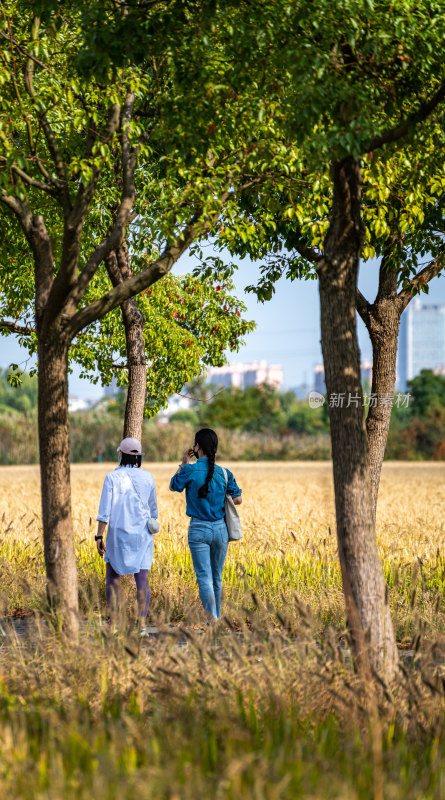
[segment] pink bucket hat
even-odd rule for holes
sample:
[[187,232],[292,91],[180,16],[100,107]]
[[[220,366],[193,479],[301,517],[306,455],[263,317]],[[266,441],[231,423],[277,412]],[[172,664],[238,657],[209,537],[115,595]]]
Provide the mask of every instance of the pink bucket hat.
[[128,437],[123,439],[117,449],[118,453],[120,451],[126,454],[135,455],[143,455],[141,442],[135,438]]

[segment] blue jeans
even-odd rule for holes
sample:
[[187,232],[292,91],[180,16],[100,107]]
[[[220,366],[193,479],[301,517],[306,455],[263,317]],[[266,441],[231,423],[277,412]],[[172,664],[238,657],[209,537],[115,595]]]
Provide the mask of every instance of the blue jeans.
[[221,611],[222,579],[222,573],[228,546],[228,534],[225,520],[211,521],[201,520],[195,517],[191,517],[188,535],[188,541],[199,589],[199,593],[202,604],[209,617],[219,619]]

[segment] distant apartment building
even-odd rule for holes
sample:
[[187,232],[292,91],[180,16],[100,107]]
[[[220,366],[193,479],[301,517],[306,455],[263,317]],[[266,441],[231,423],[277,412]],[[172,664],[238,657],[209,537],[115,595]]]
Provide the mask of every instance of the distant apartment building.
[[244,389],[250,386],[258,386],[263,384],[267,384],[279,389],[283,382],[283,368],[279,365],[270,365],[264,360],[247,363],[239,363],[221,367],[213,367],[208,370],[208,380],[212,383],[227,388],[235,388]]
[[423,303],[419,297],[413,299],[401,316],[399,336],[398,361],[397,371],[398,375],[398,388],[404,392],[407,387],[407,382],[419,374],[422,369],[430,369],[439,374],[445,374],[445,304],[439,304]]
[[182,392],[186,392],[186,387],[184,387],[181,393],[174,395],[169,398],[167,407],[159,411],[156,417],[158,424],[167,424],[171,416],[178,411],[185,411],[190,409],[192,405],[192,399],[184,394]]
[[[324,366],[321,364],[316,364],[313,371],[314,377],[314,390],[321,394],[325,394],[326,390]],[[368,388],[371,388],[372,378],[372,361],[367,359],[363,359],[360,364],[361,378],[361,383]]]

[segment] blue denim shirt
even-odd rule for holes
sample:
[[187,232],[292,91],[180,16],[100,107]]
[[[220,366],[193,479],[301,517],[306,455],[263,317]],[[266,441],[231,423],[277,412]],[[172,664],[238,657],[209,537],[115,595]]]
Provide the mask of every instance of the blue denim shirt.
[[[205,481],[208,469],[208,457],[202,457],[195,463],[182,466],[181,470],[172,477],[170,484],[170,490],[180,492],[186,489],[186,514],[191,517],[195,517],[202,520],[215,521],[225,517],[225,505],[226,484],[223,470],[219,465],[215,465],[214,474],[210,482],[208,494],[205,498],[199,497],[198,491]],[[227,493],[233,497],[239,497],[241,492],[230,470],[226,469],[228,479],[227,488]]]

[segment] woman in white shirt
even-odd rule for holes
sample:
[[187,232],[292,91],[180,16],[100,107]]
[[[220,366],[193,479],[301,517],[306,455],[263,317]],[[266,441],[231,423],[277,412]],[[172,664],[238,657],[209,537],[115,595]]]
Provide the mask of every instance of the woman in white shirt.
[[[153,534],[160,530],[156,520],[158,513],[154,478],[148,471],[140,469],[143,454],[141,444],[138,440],[130,437],[124,439],[118,447],[120,463],[116,469],[106,475],[99,504],[98,529],[95,538],[99,554],[104,557],[106,564],[106,593],[107,603],[114,612],[118,610],[118,583],[120,575],[134,574],[137,591],[139,618],[141,634],[146,635],[146,618],[151,596],[148,580],[148,572],[152,565],[153,553]],[[107,524],[108,528],[105,548],[103,537]]]

